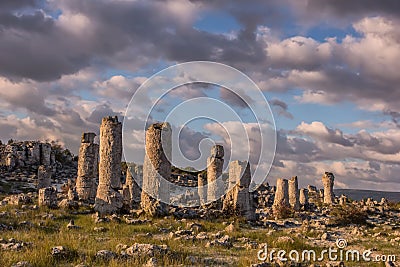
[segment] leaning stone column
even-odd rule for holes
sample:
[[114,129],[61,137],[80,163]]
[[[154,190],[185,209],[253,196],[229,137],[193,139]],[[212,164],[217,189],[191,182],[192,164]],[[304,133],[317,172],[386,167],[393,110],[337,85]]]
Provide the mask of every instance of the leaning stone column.
[[95,201],[97,187],[96,180],[98,176],[98,167],[99,149],[99,145],[94,143],[95,133],[83,133],[79,152],[78,165],[78,175],[76,183],[76,189],[79,199],[85,201],[92,203]]
[[104,117],[100,129],[100,152],[99,175],[99,183],[96,196],[94,209],[101,214],[112,213],[116,212],[121,209],[123,202],[123,198],[119,191],[122,188],[121,183],[121,168],[122,146],[122,124],[118,121],[118,117]]
[[198,174],[198,192],[200,201],[200,205],[203,205],[207,203],[207,177],[206,173],[202,172]]
[[289,202],[288,185],[288,180],[280,178],[277,181],[276,189],[273,207],[273,211],[275,216],[279,218],[281,217],[285,217],[287,214],[288,210],[290,206]]
[[38,181],[38,189],[45,188],[51,186],[51,180],[52,172],[49,166],[41,165],[40,165],[38,169],[37,177]]
[[334,177],[333,173],[329,172],[325,172],[322,178],[322,180],[324,187],[324,204],[333,204],[334,198],[334,194],[333,190],[334,184]]
[[250,166],[247,161],[242,162],[240,161],[234,161],[229,164],[229,186],[230,190],[227,194],[224,200],[223,207],[224,212],[238,214],[236,215],[245,216],[247,220],[255,220],[255,208],[249,190],[251,179]]
[[224,149],[222,145],[214,145],[211,150],[211,156],[207,160],[207,182],[208,186],[207,191],[207,201],[210,202],[216,201],[220,197],[223,195],[223,191],[224,185],[221,177],[223,168],[224,160],[223,161],[224,153]]
[[296,211],[300,210],[299,193],[298,185],[298,181],[297,176],[293,176],[288,182],[289,200],[290,206]]
[[143,168],[143,184],[141,198],[141,206],[145,213],[151,216],[165,216],[168,212],[168,207],[166,203],[169,203],[170,199],[169,185],[167,179],[169,179],[171,175],[171,164],[170,160],[172,155],[172,131],[169,123],[165,122],[166,123],[158,123],[150,125],[146,132],[146,143],[145,156]]

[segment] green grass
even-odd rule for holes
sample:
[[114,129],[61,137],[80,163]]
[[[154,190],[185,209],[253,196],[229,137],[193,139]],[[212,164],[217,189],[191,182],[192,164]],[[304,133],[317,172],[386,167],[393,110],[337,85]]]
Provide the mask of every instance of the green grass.
[[[168,246],[171,253],[157,258],[161,266],[247,266],[258,262],[257,257],[258,248],[245,248],[241,238],[247,239],[258,244],[267,243],[269,247],[273,247],[289,251],[294,249],[299,251],[313,249],[318,253],[324,248],[311,246],[308,239],[319,237],[317,231],[303,233],[307,239],[291,234],[286,230],[272,230],[268,228],[251,228],[242,218],[223,218],[212,220],[176,220],[171,216],[159,219],[152,219],[150,223],[139,225],[131,225],[115,222],[95,224],[91,215],[76,215],[62,210],[34,209],[21,210],[19,207],[5,206],[0,208],[0,212],[8,212],[9,216],[0,217],[0,224],[8,224],[13,226],[15,230],[11,231],[0,231],[0,237],[5,239],[14,238],[21,241],[34,243],[34,244],[19,251],[0,251],[0,266],[10,266],[19,261],[28,261],[34,266],[74,266],[81,263],[91,266],[140,266],[148,261],[149,257],[139,258],[134,257],[126,258],[119,257],[110,261],[99,260],[95,256],[97,251],[106,249],[118,253],[117,245],[122,244],[130,246],[135,243],[163,244]],[[167,228],[174,232],[180,229],[188,229],[188,225],[193,222],[201,224],[205,232],[209,235],[221,232],[224,236],[226,225],[234,221],[235,230],[228,234],[235,241],[233,249],[220,246],[205,247],[209,240],[177,240],[170,238],[168,233],[162,233],[159,228]],[[351,244],[368,248],[375,247],[385,254],[392,254],[397,249],[396,244],[375,241],[369,238],[368,242],[360,240]],[[50,255],[50,251],[53,246],[64,246],[71,252],[68,258],[56,259]],[[65,227],[72,218],[80,229],[69,230]],[[278,238],[290,235],[295,242],[277,242]],[[22,221],[30,221],[34,226],[26,227],[18,224]],[[94,227],[104,227],[109,230],[105,232],[94,232]],[[54,219],[46,218],[42,216],[50,213],[54,215]],[[193,264],[188,257],[193,257],[199,260]],[[371,229],[371,233],[380,229]],[[350,263],[345,266],[357,266]]]

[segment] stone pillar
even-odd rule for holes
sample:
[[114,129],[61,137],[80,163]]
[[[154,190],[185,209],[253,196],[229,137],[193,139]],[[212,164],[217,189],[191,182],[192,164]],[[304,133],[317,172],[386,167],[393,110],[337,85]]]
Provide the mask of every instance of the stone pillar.
[[223,203],[223,211],[227,213],[233,213],[241,216],[245,216],[247,220],[255,220],[255,209],[249,189],[251,179],[250,166],[247,161],[242,162],[240,161],[234,161],[229,164],[229,191],[226,196]]
[[58,205],[57,200],[57,189],[53,187],[45,187],[47,188],[43,188],[39,189],[38,200],[38,201],[39,206],[44,206],[50,208],[57,208]]
[[333,173],[329,172],[325,172],[322,178],[322,180],[324,187],[324,204],[333,204],[334,198],[334,194],[333,190],[334,184],[334,177]]
[[202,172],[198,174],[198,192],[200,201],[200,205],[203,205],[207,203],[207,176],[205,172]]
[[273,207],[273,211],[275,216],[280,218],[281,217],[286,217],[287,214],[290,207],[289,201],[288,184],[288,180],[280,178],[277,181],[276,189]]
[[16,164],[16,160],[14,155],[10,153],[8,155],[7,153],[6,162],[6,166],[9,167],[7,168],[11,170],[15,168]]
[[222,145],[214,145],[211,150],[211,156],[207,160],[207,182],[208,186],[207,191],[207,202],[211,202],[215,201],[224,194],[223,189],[224,187],[221,175],[222,175],[223,166],[224,162],[224,149]]
[[51,164],[51,150],[52,152],[51,144],[47,143],[41,143],[40,146],[40,164],[46,166],[50,166]]
[[101,214],[113,213],[119,211],[123,205],[123,198],[119,191],[122,188],[121,183],[121,169],[122,147],[122,124],[118,121],[118,117],[107,117],[103,118],[100,130],[100,148],[99,179],[99,183],[96,196],[94,209]]
[[348,201],[348,200],[347,196],[343,195],[341,195],[339,199],[339,204],[342,206],[346,206]]
[[299,200],[300,204],[305,208],[303,209],[307,209],[307,208],[309,204],[308,190],[304,188],[302,188],[300,189]]
[[298,185],[298,181],[297,176],[293,176],[288,182],[289,200],[290,206],[296,211],[300,210],[299,193]]
[[38,186],[38,189],[49,187],[51,186],[51,181],[52,171],[50,167],[49,166],[41,165],[38,168],[37,177],[38,183],[37,188]]
[[94,203],[96,195],[97,187],[96,180],[98,176],[99,145],[94,143],[95,133],[83,133],[82,136],[78,160],[78,176],[76,182],[76,189],[79,199],[90,203]]
[[126,180],[123,189],[124,203],[127,207],[131,208],[135,206],[140,203],[141,193],[141,189],[137,183],[135,179],[136,178],[137,180],[138,174],[138,170],[139,170],[138,166],[128,166],[127,172],[126,175]]
[[171,164],[170,160],[172,155],[172,131],[169,123],[165,122],[166,123],[157,123],[150,125],[146,132],[146,143],[145,156],[143,168],[143,184],[141,198],[141,207],[147,215],[154,216],[165,216],[168,212],[168,205],[165,203],[169,203],[170,199],[169,184],[168,180],[171,175]]

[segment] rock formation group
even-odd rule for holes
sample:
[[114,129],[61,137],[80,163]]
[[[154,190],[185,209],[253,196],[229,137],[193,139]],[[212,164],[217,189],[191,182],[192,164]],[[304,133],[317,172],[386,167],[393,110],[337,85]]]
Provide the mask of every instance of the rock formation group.
[[[39,192],[39,205],[51,207],[77,207],[79,203],[92,206],[95,212],[99,214],[110,214],[126,212],[136,209],[150,216],[164,216],[168,214],[171,208],[170,184],[174,182],[171,163],[172,145],[172,129],[168,122],[156,123],[149,126],[145,135],[145,154],[143,166],[127,162],[125,178],[121,169],[122,147],[122,123],[118,121],[118,117],[104,117],[100,127],[99,145],[95,141],[96,133],[83,133],[77,163],[77,176],[75,181],[69,180],[67,186],[67,198],[57,204],[57,189],[51,186],[52,182],[52,167],[55,161],[55,156],[50,144],[37,142],[25,143],[17,149],[15,145],[1,146],[0,152],[3,167],[12,168],[34,163],[38,164],[37,173],[37,188]],[[250,164],[246,161],[233,161],[228,164],[228,178],[223,180],[224,152],[224,146],[216,144],[212,147],[207,162],[207,169],[197,173],[197,195],[192,197],[197,200],[198,206],[204,209],[221,211],[225,215],[242,216],[251,221],[256,219],[256,211],[258,207],[271,206],[272,214],[277,218],[287,216],[293,212],[310,209],[310,193],[321,201],[328,206],[336,202],[344,205],[347,201],[346,197],[335,198],[333,191],[334,181],[334,175],[328,171],[323,175],[322,182],[324,189],[319,191],[313,186],[299,189],[297,175],[288,180],[279,178],[274,188],[261,186],[256,192],[249,192],[251,180]],[[272,191],[273,196],[263,198]],[[180,175],[178,183],[183,183]]]

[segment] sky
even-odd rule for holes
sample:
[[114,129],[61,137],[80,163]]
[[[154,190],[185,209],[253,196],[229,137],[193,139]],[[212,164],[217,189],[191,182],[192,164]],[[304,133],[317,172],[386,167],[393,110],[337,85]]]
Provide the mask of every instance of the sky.
[[[232,66],[250,77],[260,89],[270,105],[276,125],[277,143],[276,155],[267,180],[273,185],[277,177],[289,178],[297,174],[301,187],[311,183],[321,187],[321,177],[326,170],[335,173],[335,188],[370,189],[392,191],[400,191],[400,105],[400,74],[400,2],[396,0],[257,0],[251,1],[217,0],[103,0],[93,1],[71,0],[1,0],[0,5],[0,139],[5,143],[8,139],[25,140],[57,140],[77,154],[81,133],[92,131],[97,133],[102,116],[117,115],[123,119],[127,107],[136,90],[151,76],[167,67],[190,61],[214,61]],[[150,119],[157,120],[157,112],[165,115],[170,107],[195,97],[209,97],[221,100],[243,116],[247,109],[237,97],[219,86],[187,85],[175,89],[159,103]],[[213,139],[226,143],[225,137],[218,123],[203,119],[187,124],[179,141],[184,154],[190,159],[203,158],[205,152],[197,146]],[[144,130],[139,127],[131,133],[138,140],[130,145],[139,160],[143,155]],[[235,132],[237,128],[233,121],[222,121],[229,131]],[[242,125],[251,132],[253,121],[247,120]],[[143,118],[132,116],[130,120],[139,124]],[[257,148],[257,139],[250,136],[253,148]],[[140,108],[147,108],[145,100]]]

